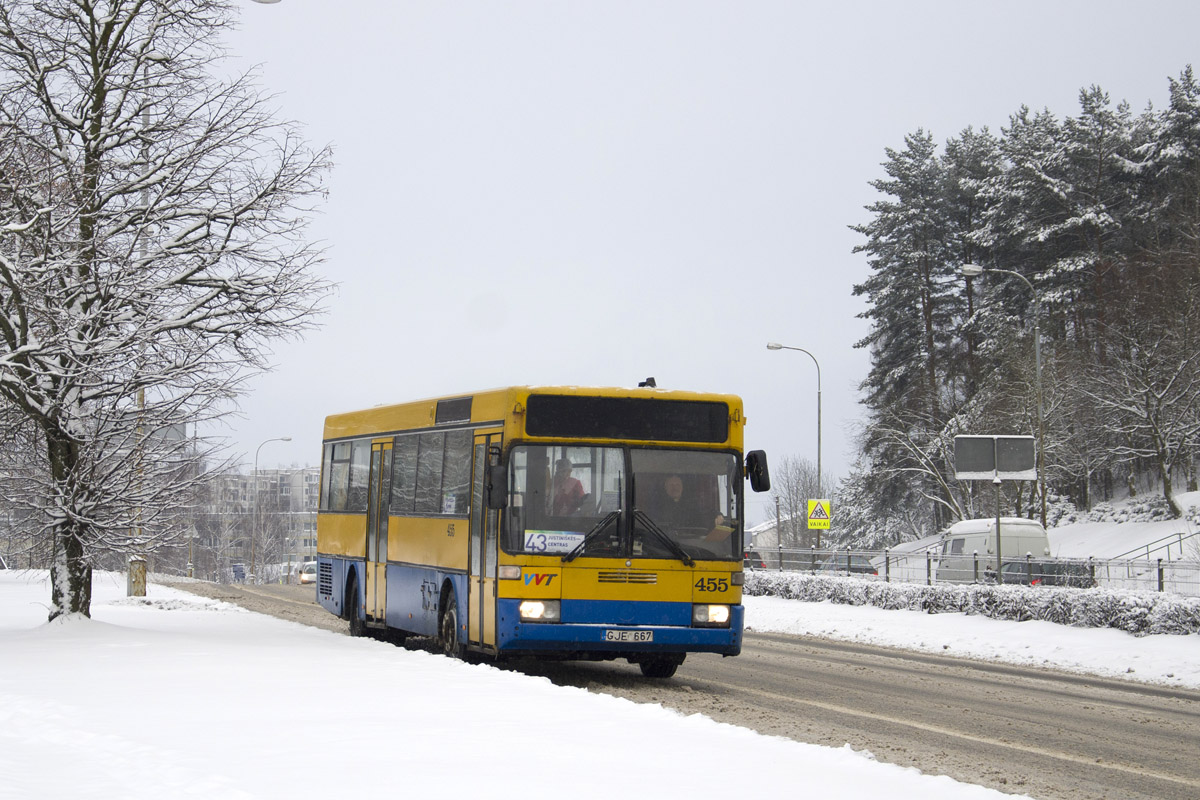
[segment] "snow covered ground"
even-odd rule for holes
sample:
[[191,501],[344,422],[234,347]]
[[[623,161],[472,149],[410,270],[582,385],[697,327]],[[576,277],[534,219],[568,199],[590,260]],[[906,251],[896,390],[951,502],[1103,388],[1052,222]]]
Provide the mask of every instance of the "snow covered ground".
[[1172,686],[1200,689],[1200,636],[1154,635],[1139,638],[1114,629],[1074,628],[1041,621],[1013,622],[959,614],[939,614],[827,603],[809,603],[772,597],[746,597],[746,627],[758,631],[808,635],[1038,667],[1043,667]]
[[[1148,505],[1164,504],[1159,496],[1148,494],[1134,499],[1126,498],[1118,501],[1099,505],[1092,516],[1101,517],[1096,521],[1065,523],[1048,530],[1052,553],[1059,558],[1137,558],[1139,549],[1143,558],[1148,547],[1152,552],[1152,558],[1200,560],[1200,537],[1194,537],[1197,528],[1187,517],[1176,519],[1144,520],[1145,513],[1138,510]],[[1200,505],[1200,492],[1178,493],[1175,499],[1186,512]],[[1173,539],[1180,542],[1166,550]],[[1089,516],[1080,511],[1079,517]]]
[[[147,598],[125,598],[123,575],[97,575],[92,618],[44,623],[49,590],[45,572],[0,572],[0,797],[259,798],[435,791],[472,779],[490,796],[527,798],[567,793],[576,797],[610,797],[614,792],[648,796],[744,794],[749,779],[759,789],[790,786],[803,774],[807,796],[859,798],[932,798],[1011,797],[990,790],[873,761],[867,754],[800,744],[664,709],[553,685],[546,680],[307,628],[152,584]],[[1081,670],[1200,687],[1200,637],[1133,637],[1113,631],[1070,630],[1038,623],[1007,623],[975,618],[747,598],[749,627],[760,630],[800,632]]]

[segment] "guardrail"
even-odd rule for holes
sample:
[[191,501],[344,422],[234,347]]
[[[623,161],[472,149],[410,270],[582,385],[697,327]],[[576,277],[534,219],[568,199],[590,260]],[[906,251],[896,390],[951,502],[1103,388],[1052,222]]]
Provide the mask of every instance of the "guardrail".
[[[1164,592],[1188,596],[1200,596],[1200,561],[1154,559],[1036,558],[1029,556],[1005,560],[1004,583],[1053,586],[1095,587]],[[938,556],[935,551],[899,552],[888,550],[775,548],[751,552],[756,558],[747,558],[746,566],[750,569],[808,572],[830,576],[847,576],[894,582],[920,583],[930,585],[937,583],[995,583],[993,559],[975,555],[974,571],[965,574],[959,569],[953,580],[938,580]]]

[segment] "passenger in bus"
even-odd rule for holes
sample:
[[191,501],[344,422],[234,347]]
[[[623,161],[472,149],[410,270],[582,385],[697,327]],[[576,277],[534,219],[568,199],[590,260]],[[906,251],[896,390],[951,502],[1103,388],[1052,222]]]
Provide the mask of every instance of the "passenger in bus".
[[556,462],[552,485],[552,514],[558,516],[563,516],[572,514],[578,511],[586,495],[580,481],[572,476],[573,464],[568,458],[561,458]]

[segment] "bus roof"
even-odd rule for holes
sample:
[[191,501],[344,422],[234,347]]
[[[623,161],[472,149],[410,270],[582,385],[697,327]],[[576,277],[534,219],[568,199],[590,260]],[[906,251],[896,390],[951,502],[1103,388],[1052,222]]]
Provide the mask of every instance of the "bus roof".
[[325,419],[324,439],[329,440],[448,426],[502,424],[523,413],[531,395],[618,398],[639,398],[653,400],[725,403],[731,422],[744,423],[741,398],[735,395],[647,387],[515,386],[468,393],[421,399],[403,403],[380,405],[375,407],[331,415]]

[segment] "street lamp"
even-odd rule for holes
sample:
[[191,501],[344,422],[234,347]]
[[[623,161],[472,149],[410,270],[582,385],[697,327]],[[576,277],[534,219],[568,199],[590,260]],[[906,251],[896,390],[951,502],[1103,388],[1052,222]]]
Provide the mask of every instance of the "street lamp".
[[[766,345],[768,350],[793,350],[805,353],[812,359],[817,371],[817,459],[816,463],[817,481],[817,491],[819,497],[822,493],[821,470],[821,373],[819,363],[812,353],[802,348],[787,346],[772,342]],[[820,548],[820,530],[817,529],[817,547]]]
[[260,498],[258,469],[259,455],[262,447],[266,444],[273,441],[291,441],[291,436],[285,436],[264,440],[256,450],[254,466],[254,510],[251,537],[251,550],[250,583],[256,583],[255,565],[256,545],[260,519]]
[[1044,430],[1042,376],[1042,366],[1039,323],[1041,315],[1040,296],[1030,280],[1017,271],[999,268],[986,268],[973,264],[963,264],[960,269],[961,274],[967,277],[977,277],[986,272],[999,272],[1015,276],[1025,283],[1030,290],[1034,305],[1033,331],[1034,335],[1036,409],[1037,415],[1037,471],[1040,497],[1040,515],[1043,528],[1046,526],[1047,506],[1044,467]]

